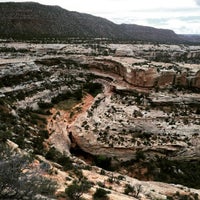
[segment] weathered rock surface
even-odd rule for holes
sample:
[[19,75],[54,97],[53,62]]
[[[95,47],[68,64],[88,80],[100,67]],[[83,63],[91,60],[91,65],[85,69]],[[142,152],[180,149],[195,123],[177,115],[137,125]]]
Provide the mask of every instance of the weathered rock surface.
[[[113,73],[120,76],[125,81],[130,84],[137,87],[150,88],[156,87],[161,88],[179,87],[194,88],[200,88],[199,79],[199,67],[197,72],[197,67],[194,67],[194,69],[190,68],[190,70],[187,70],[178,65],[173,65],[161,63],[155,63],[148,62],[144,64],[143,60],[138,60],[129,58],[125,58],[121,59],[119,58],[113,57],[109,59],[111,60],[105,59],[99,59],[89,63],[88,67],[92,69],[96,69],[104,73]],[[165,67],[160,67],[163,66]]]
[[[142,149],[145,153],[152,152],[165,155],[167,153],[168,157],[171,154],[173,158],[179,159],[179,155],[186,156],[187,159],[192,158],[199,159],[199,153],[196,148],[194,150],[193,146],[199,146],[199,144],[192,145],[199,132],[200,126],[199,121],[200,119],[198,115],[192,114],[188,117],[187,110],[190,105],[194,104],[198,107],[200,103],[199,100],[199,95],[193,96],[180,94],[181,98],[178,96],[169,96],[165,93],[159,95],[155,94],[149,95],[145,103],[145,98],[141,96],[140,103],[136,100],[138,97],[127,96],[121,99],[120,97],[115,95],[107,96],[97,96],[93,106],[82,117],[78,118],[71,130],[78,145],[85,151],[97,155],[102,154],[111,157],[116,157],[122,160],[129,160],[135,158],[137,151]],[[147,110],[145,104],[153,105],[155,107]],[[168,109],[176,109],[169,113]],[[163,110],[159,110],[159,106],[163,108]],[[179,105],[181,101],[183,105]],[[188,155],[192,155],[189,158]],[[156,96],[154,100],[154,95]]]

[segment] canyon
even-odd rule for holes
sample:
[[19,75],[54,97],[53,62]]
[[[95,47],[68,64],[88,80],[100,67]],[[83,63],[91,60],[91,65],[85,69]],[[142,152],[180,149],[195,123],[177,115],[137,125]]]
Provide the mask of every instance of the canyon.
[[[58,173],[49,175],[59,183],[58,193],[63,191],[70,181],[66,181],[66,177],[70,177],[70,180],[76,179],[66,170],[62,170],[58,163],[52,161],[47,157],[49,151],[54,149],[61,154],[69,157],[73,162],[73,166],[78,166],[82,172],[94,185],[89,193],[82,195],[87,199],[91,199],[95,188],[101,184],[110,191],[109,198],[114,200],[119,199],[179,199],[185,195],[190,199],[200,199],[199,181],[194,178],[200,176],[196,168],[191,168],[198,165],[200,156],[200,46],[157,44],[115,44],[103,42],[93,43],[66,44],[62,43],[50,44],[22,43],[0,41],[0,95],[2,114],[1,123],[7,123],[7,129],[11,134],[10,140],[15,147],[27,152],[36,154],[38,162],[48,163]],[[139,193],[123,193],[127,184],[133,186]],[[95,162],[102,158],[102,163]]]

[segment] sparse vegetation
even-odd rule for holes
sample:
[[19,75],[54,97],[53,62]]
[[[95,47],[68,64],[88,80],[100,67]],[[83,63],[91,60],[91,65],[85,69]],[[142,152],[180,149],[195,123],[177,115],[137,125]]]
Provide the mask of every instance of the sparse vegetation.
[[46,197],[53,197],[57,186],[55,182],[42,176],[42,172],[40,168],[36,169],[29,169],[32,161],[31,157],[25,156],[12,152],[7,145],[1,143],[0,148],[0,161],[1,159],[0,166],[1,164],[0,171],[0,199],[22,199],[26,198],[31,199],[35,199],[35,200],[39,199],[39,195]]
[[91,82],[87,83],[86,83],[83,88],[84,88],[84,90],[90,94],[95,97],[98,93],[102,92],[102,85],[100,83],[96,83]]
[[175,192],[177,193],[171,196],[167,196],[167,200],[199,200],[199,195],[196,193],[181,194],[179,192]]
[[112,169],[111,164],[111,158],[109,158],[103,155],[98,155],[100,156],[96,156],[94,159],[94,161],[97,166],[107,170],[111,170]]
[[107,200],[110,198],[106,195],[110,193],[110,192],[102,188],[97,188],[95,194],[94,192],[93,199],[96,200]]
[[91,187],[91,183],[86,180],[82,180],[80,181],[75,181],[65,189],[65,193],[66,193],[68,198],[71,200],[79,200],[83,199],[80,197],[84,194],[82,193],[88,192],[88,191]]
[[165,159],[160,159],[156,162],[153,162],[149,163],[150,165],[154,163],[155,165],[156,163],[156,168],[160,168],[160,173],[156,174],[154,174],[155,178],[155,180],[160,181],[172,183],[171,182],[178,184],[186,185],[186,186],[199,189],[200,188],[200,184],[199,180],[200,174],[199,175],[200,170],[199,168],[200,164],[199,161],[176,161],[170,160],[163,158]]
[[138,198],[138,197],[142,190],[142,186],[138,184],[134,186],[130,185],[131,184],[126,184],[125,188],[124,193],[128,195],[133,196],[136,198]]
[[53,147],[51,148],[50,148],[48,152],[47,152],[45,157],[47,158],[45,159],[51,160],[58,163],[63,166],[63,170],[71,170],[73,168],[71,159],[67,156],[64,155],[59,152]]

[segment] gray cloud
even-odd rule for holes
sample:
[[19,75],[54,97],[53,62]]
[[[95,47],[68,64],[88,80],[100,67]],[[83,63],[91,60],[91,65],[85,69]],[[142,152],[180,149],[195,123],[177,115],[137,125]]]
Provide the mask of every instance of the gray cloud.
[[195,2],[198,3],[196,4],[200,6],[200,0],[195,0]]

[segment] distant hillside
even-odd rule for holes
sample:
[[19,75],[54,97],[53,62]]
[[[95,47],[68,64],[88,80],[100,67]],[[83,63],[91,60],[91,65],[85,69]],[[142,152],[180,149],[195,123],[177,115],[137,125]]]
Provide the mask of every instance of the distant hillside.
[[196,43],[200,44],[200,35],[192,34],[183,34],[178,36],[183,40],[188,41],[186,42]]
[[126,33],[126,37],[130,39],[139,40],[149,41],[168,42],[180,42],[181,40],[179,37],[174,31],[165,29],[159,29],[151,27],[144,26],[132,24],[121,24],[120,27],[121,31],[122,30]]
[[128,25],[126,24],[118,25],[106,19],[76,12],[69,11],[57,6],[49,6],[43,5],[36,3],[31,2],[21,3],[0,3],[0,37],[25,38],[50,37],[62,37],[66,38],[69,37],[92,38],[100,37],[113,39],[126,40],[142,40],[146,41],[169,42],[181,42],[181,38],[171,30],[159,29],[148,27],[136,25]]
[[82,13],[68,11],[56,6],[48,6],[35,3],[0,3],[0,34],[4,36],[19,37],[23,36],[32,37],[41,36],[62,37],[101,37],[118,38],[123,37],[123,33],[120,33],[119,28],[117,25],[105,19],[86,14],[80,14]]

